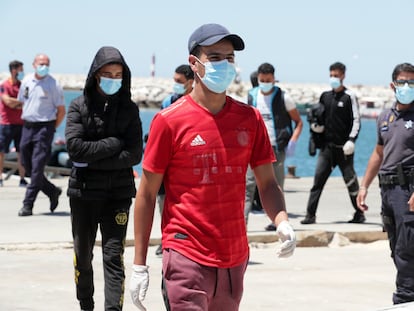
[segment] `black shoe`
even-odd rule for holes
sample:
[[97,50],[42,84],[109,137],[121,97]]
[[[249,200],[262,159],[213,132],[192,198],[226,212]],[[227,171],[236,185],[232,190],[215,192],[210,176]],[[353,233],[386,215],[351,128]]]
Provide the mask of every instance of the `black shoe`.
[[155,253],[155,255],[160,256],[162,255],[162,245],[160,244],[156,250]]
[[58,205],[59,198],[60,194],[61,196],[62,190],[60,187],[56,187],[55,193],[50,197],[50,211],[53,213],[55,209],[56,209]]
[[27,187],[28,183],[27,182],[24,178],[20,179],[19,186],[19,187],[23,187],[23,188]]
[[33,214],[32,211],[32,207],[24,205],[19,211],[18,214],[18,216],[31,216]]
[[271,223],[265,227],[265,230],[268,231],[276,231],[276,229],[277,229],[275,224],[273,223]]
[[4,180],[0,179],[0,187],[3,187],[3,181]]
[[364,213],[360,212],[355,212],[355,213],[352,219],[347,222],[349,223],[364,223],[366,220]]
[[304,219],[299,222],[302,224],[314,224],[316,221],[316,216],[314,216],[306,215]]

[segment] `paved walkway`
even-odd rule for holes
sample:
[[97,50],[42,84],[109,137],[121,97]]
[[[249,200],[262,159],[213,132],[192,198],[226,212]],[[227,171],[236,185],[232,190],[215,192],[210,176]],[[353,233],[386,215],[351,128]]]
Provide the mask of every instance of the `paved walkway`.
[[[320,200],[317,216],[317,224],[303,225],[299,222],[304,218],[309,191],[313,179],[307,178],[287,179],[285,187],[286,204],[291,222],[297,233],[299,246],[302,242],[307,246],[325,246],[335,233],[346,235],[353,241],[358,242],[372,241],[387,238],[382,232],[380,213],[380,203],[379,190],[376,184],[372,185],[369,191],[367,202],[370,208],[366,214],[367,220],[366,224],[348,224],[347,221],[352,218],[354,211],[341,178],[335,177],[329,179]],[[69,202],[65,194],[67,187],[67,178],[54,178],[52,182],[63,188],[64,192],[60,200],[59,205],[54,214],[49,213],[49,199],[40,192],[33,210],[34,215],[30,217],[17,217],[17,212],[21,207],[25,189],[17,187],[18,179],[10,179],[4,182],[4,187],[0,188],[0,231],[0,244],[11,244],[19,248],[19,244],[34,243],[63,243],[72,241],[70,226],[70,213]],[[249,239],[253,242],[274,242],[278,240],[273,232],[267,232],[263,229],[270,221],[264,213],[255,214],[251,213],[249,219],[248,231]],[[154,224],[151,236],[151,244],[158,244],[161,236],[159,211],[156,210]],[[133,228],[132,221],[128,227],[127,239],[130,246],[133,242]],[[133,208],[131,208],[131,220],[133,216]],[[328,241],[323,241],[325,234]],[[311,238],[317,236],[319,240]],[[18,225],[19,230],[15,231]]]
[[[375,184],[370,188],[367,202],[370,208],[366,215],[368,221],[364,224],[347,224],[348,220],[352,218],[353,210],[341,178],[334,177],[329,179],[321,198],[317,215],[317,225],[301,225],[312,180],[308,178],[287,179],[285,189],[287,206],[291,222],[297,234],[299,246],[293,257],[283,260],[276,259],[275,252],[278,242],[274,232],[267,232],[263,229],[269,222],[265,214],[250,214],[248,233],[251,244],[251,257],[245,280],[245,292],[240,310],[377,310],[391,306],[391,299],[394,288],[395,270],[389,255],[388,243],[381,227],[379,190]],[[69,202],[63,195],[56,212],[50,215],[48,198],[40,194],[35,204],[33,217],[16,217],[24,194],[24,189],[17,187],[18,179],[6,180],[0,192],[0,274],[2,278],[0,294],[0,310],[77,310],[73,279]],[[151,280],[146,302],[148,310],[163,310],[160,288],[160,276],[161,260],[153,254],[160,239],[160,218],[157,210],[151,238],[148,261],[151,273]],[[103,281],[100,249],[97,245],[94,259],[96,294],[96,310],[103,310]],[[125,254],[126,271],[128,284],[133,255],[133,247],[127,247]],[[130,221],[127,235],[128,245],[133,244],[133,227]],[[135,310],[127,291],[124,310]],[[67,178],[59,178],[52,181],[66,190]]]

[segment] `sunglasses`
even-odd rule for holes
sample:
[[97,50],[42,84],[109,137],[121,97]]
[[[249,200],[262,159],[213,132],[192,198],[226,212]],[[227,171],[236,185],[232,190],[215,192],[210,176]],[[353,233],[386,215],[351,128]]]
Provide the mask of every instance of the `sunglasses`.
[[401,87],[405,86],[406,82],[410,88],[414,88],[414,80],[395,80],[393,83],[395,87]]

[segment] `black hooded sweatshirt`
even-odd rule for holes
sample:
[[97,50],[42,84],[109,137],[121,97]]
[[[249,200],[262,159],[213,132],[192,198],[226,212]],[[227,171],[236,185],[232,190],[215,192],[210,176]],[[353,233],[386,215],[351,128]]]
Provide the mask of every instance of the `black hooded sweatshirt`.
[[[142,127],[138,107],[131,99],[131,73],[121,54],[115,47],[101,47],[95,56],[87,77],[83,94],[71,102],[67,114],[65,134],[68,152],[71,160],[74,164],[69,180],[68,197],[87,199],[103,199],[108,198],[117,199],[134,197],[136,192],[133,171],[132,167],[140,162],[142,157]],[[120,63],[123,67],[122,86],[118,92],[113,95],[105,95],[98,91],[96,75],[100,68],[111,63]]]

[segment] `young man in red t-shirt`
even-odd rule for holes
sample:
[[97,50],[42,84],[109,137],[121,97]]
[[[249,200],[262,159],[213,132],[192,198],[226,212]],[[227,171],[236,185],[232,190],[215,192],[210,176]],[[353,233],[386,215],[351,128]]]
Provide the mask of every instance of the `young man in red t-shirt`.
[[11,142],[13,141],[17,154],[18,169],[20,177],[20,186],[24,187],[28,184],[24,178],[25,174],[25,170],[21,164],[19,149],[20,141],[22,130],[23,120],[21,119],[22,109],[21,103],[17,100],[17,96],[21,82],[24,76],[23,63],[16,60],[9,63],[10,77],[0,85],[0,187],[3,187],[3,181],[1,175],[3,171],[5,154],[9,152]]
[[279,236],[283,242],[278,253],[280,257],[288,257],[293,253],[295,246],[295,233],[288,222],[283,193],[276,180],[272,168],[272,163],[275,159],[263,120],[257,110],[226,96],[226,90],[235,77],[234,50],[244,50],[244,42],[238,35],[232,34],[223,26],[215,24],[207,24],[198,28],[189,39],[189,63],[195,74],[195,86],[190,94],[182,97],[173,105],[159,112],[152,122],[143,162],[143,172],[136,198],[134,214],[135,242],[135,255],[130,290],[135,305],[141,310],[145,310],[142,304],[148,285],[147,249],[151,230],[157,192],[163,180],[166,191],[165,204],[162,217],[163,279],[164,300],[168,310],[218,310],[224,307],[230,311],[238,310],[243,290],[243,280],[248,261],[249,251],[244,217],[245,176],[248,163],[254,169],[264,208],[271,219],[277,224]]

